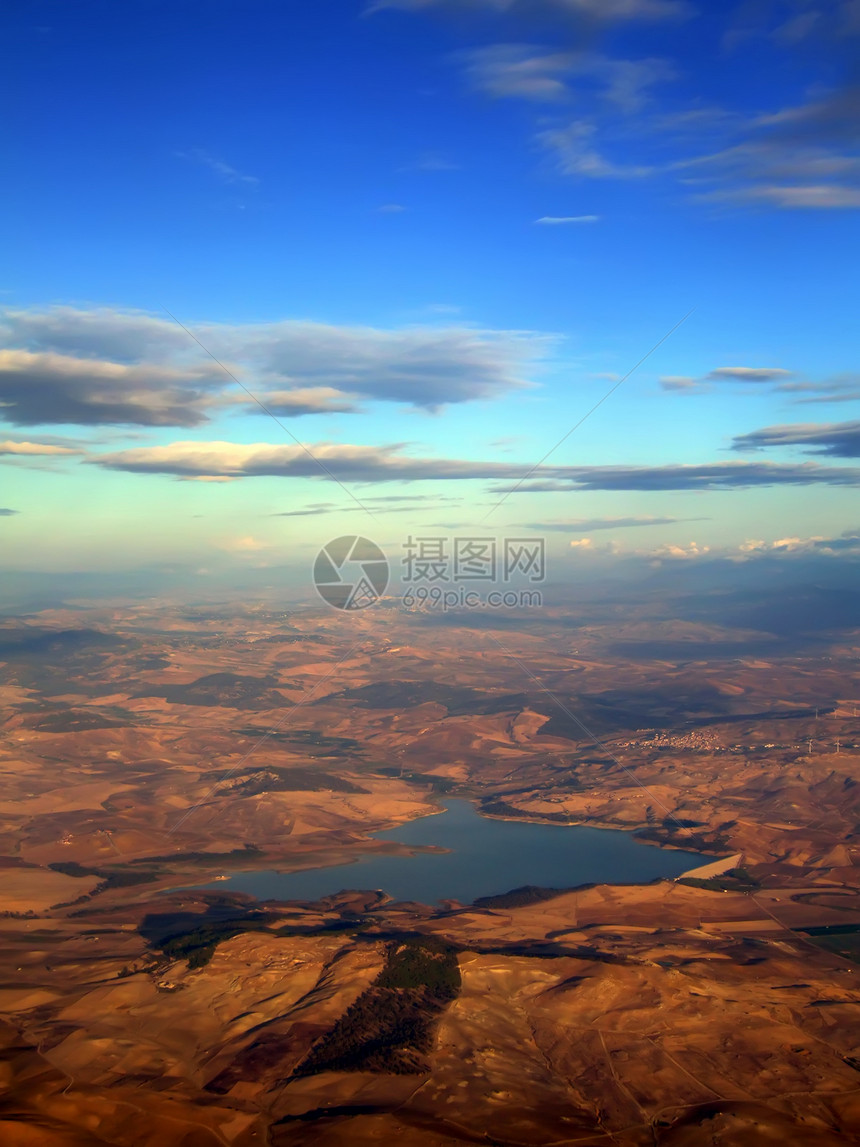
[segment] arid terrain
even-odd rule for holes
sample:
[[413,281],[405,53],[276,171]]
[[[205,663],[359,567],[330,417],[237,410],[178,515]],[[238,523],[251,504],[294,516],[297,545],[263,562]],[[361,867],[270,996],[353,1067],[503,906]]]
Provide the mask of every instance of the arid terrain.
[[[823,622],[808,632],[791,631],[764,600],[710,604],[552,606],[533,617],[408,613],[391,598],[364,612],[149,603],[50,610],[0,621],[0,868],[0,1030],[3,1078],[0,1141],[13,1147],[103,1144],[190,1147],[302,1144],[727,1144],[860,1142],[860,630]],[[441,794],[468,798],[486,816],[630,830],[655,847],[680,847],[723,863],[679,880],[545,889],[507,887],[473,904],[396,903],[375,889],[344,891],[318,902],[260,902],[236,892],[194,889],[228,872],[315,867],[405,846],[368,837],[433,811]],[[803,615],[833,611],[811,591]]]

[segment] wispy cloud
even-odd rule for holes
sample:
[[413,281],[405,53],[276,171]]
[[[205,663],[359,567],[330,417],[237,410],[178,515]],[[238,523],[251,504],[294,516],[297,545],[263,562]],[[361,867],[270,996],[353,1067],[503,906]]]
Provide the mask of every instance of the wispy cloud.
[[670,525],[708,520],[704,518],[682,518],[641,516],[632,517],[577,519],[523,524],[521,528],[542,532],[587,533],[595,531]]
[[146,447],[102,455],[92,459],[92,463],[108,469],[142,473],[218,476],[235,478],[269,476],[288,477],[319,476],[321,461],[328,473],[338,479],[362,482],[406,481],[428,478],[463,478],[506,475],[512,473],[513,467],[492,463],[486,464],[455,460],[414,458],[404,454],[402,443],[379,447],[339,444],[324,442],[311,445],[309,451],[295,445],[243,444],[220,441],[208,442],[182,441],[163,446]]
[[807,37],[821,18],[820,12],[814,9],[804,12],[800,12],[786,20],[775,29],[773,34],[775,39],[781,43],[788,45],[796,44]]
[[819,382],[800,381],[782,383],[775,388],[775,392],[803,396],[792,398],[793,404],[818,404],[860,401],[860,376],[853,374],[846,374],[832,379]]
[[660,385],[665,390],[671,391],[692,392],[698,389],[701,381],[691,376],[664,376],[660,378]]
[[[675,77],[671,64],[661,59],[623,60],[592,53],[545,53],[538,49],[507,45],[474,52],[467,72],[474,85],[492,94],[552,100],[577,99],[577,116],[568,123],[543,126],[537,134],[537,143],[555,155],[559,172],[579,178],[616,179],[659,177],[678,182],[693,200],[703,204],[783,210],[850,210],[860,208],[860,138],[856,130],[860,108],[860,85],[843,86],[800,104],[757,116],[712,106],[688,109],[681,113],[652,110],[655,86]],[[695,154],[696,141],[704,136],[719,145],[706,154]]]
[[664,390],[692,394],[700,394],[712,391],[714,384],[736,383],[743,387],[750,383],[754,387],[769,386],[773,395],[790,395],[793,404],[836,403],[860,400],[860,376],[850,373],[819,382],[797,380],[793,378],[796,372],[779,367],[748,367],[734,366],[717,368],[703,377],[683,376],[664,376],[660,378],[660,385]]
[[501,43],[456,53],[453,60],[461,65],[466,78],[474,89],[495,98],[518,98],[536,102],[554,103],[575,96],[579,99],[587,98],[596,105],[609,105],[628,114],[638,111],[650,101],[652,88],[675,77],[675,69],[665,59],[648,57],[637,59],[616,58],[595,52],[557,52],[529,44]]
[[860,3],[856,0],[773,0],[767,4],[747,3],[737,5],[732,13],[724,39],[725,45],[729,50],[754,38],[769,40],[783,46],[792,47],[814,38],[820,44],[831,48],[838,39],[860,34]]
[[675,166],[703,202],[758,204],[788,210],[829,210],[860,208],[860,138],[855,127],[860,113],[860,86],[851,85],[833,89],[823,96],[755,118],[744,125],[743,138],[718,151],[681,161]]
[[714,369],[702,378],[679,375],[661,376],[660,386],[665,390],[691,394],[708,392],[711,383],[768,384],[790,378],[794,372],[783,368],[775,367],[725,366]]
[[[434,494],[435,495],[397,495],[362,497],[363,504],[373,506],[375,513],[415,513],[424,508],[433,509],[440,503],[458,503],[462,501],[460,497]],[[310,516],[343,512],[346,508],[350,513],[353,507],[344,503],[327,502],[323,503],[313,503],[301,508],[275,513],[274,517],[289,517]]]
[[[265,392],[265,405],[268,410],[280,417],[294,417],[313,414],[344,413],[357,413],[362,409],[350,395],[331,387],[299,387],[292,390],[269,390]],[[238,405],[243,407],[246,413],[259,414],[261,408],[255,403],[251,402],[245,393],[233,394],[224,400],[224,404]]]
[[74,456],[82,454],[83,450],[49,444],[24,441],[17,441],[7,440],[0,443],[0,455],[6,455],[30,457]]
[[712,380],[725,380],[757,383],[774,381],[781,378],[789,377],[792,372],[786,369],[774,367],[759,367],[732,366],[728,367],[719,367],[710,372],[707,377]]
[[539,225],[548,225],[552,226],[574,224],[589,224],[598,222],[602,217],[598,215],[582,215],[578,216],[544,216],[537,219],[535,223]]
[[[497,42],[459,52],[454,57],[472,88],[494,98],[527,100],[556,116],[536,124],[536,143],[555,157],[558,172],[579,179],[660,179],[683,189],[692,201],[715,208],[791,211],[842,211],[860,209],[860,139],[856,130],[860,108],[860,87],[854,80],[825,92],[819,86],[807,100],[755,115],[743,101],[744,84],[738,84],[735,106],[716,106],[712,100],[699,106],[658,103],[659,85],[676,78],[683,69],[660,57],[618,58],[595,50],[594,24],[640,20],[665,20],[694,14],[694,5],[661,0],[450,0],[377,0],[371,9],[398,8],[414,11],[446,7],[453,13],[466,7],[496,15],[493,30],[508,27],[498,16],[521,17],[508,26],[521,32],[525,16],[539,16],[530,26],[541,27],[540,14],[563,13],[585,25],[589,32],[565,37],[564,48],[519,42]],[[725,43],[737,43],[749,34],[766,36],[768,50],[792,50],[809,40],[833,52],[840,37],[860,32],[860,0],[834,0],[830,5],[776,0],[730,6],[726,21],[734,26]],[[577,111],[565,121],[560,116],[570,104]],[[747,30],[740,12],[755,13]],[[710,150],[701,153],[700,140],[710,140]]]
[[0,517],[5,517],[17,515],[19,511],[13,509],[7,508],[0,508]]
[[542,0],[509,0],[371,0],[366,10],[370,14],[387,9],[399,9],[414,11],[435,8],[449,8],[454,11],[467,7],[486,10],[497,13],[525,11],[532,11],[538,6],[597,22],[652,21],[674,20],[690,15],[694,8],[684,0]]
[[741,451],[800,445],[814,447],[809,453],[842,458],[860,458],[860,421],[847,421],[838,423],[780,425],[767,427],[733,438],[733,449]]
[[256,176],[245,174],[223,160],[201,148],[192,148],[186,151],[179,151],[175,154],[180,158],[187,160],[206,168],[214,173],[223,181],[230,184],[242,184],[255,187],[260,181]]
[[817,184],[813,185],[764,185],[733,188],[722,188],[699,196],[700,200],[712,202],[741,202],[749,204],[758,203],[783,209],[847,209],[860,208],[860,189],[834,184]]
[[584,178],[599,179],[640,179],[654,174],[653,166],[613,162],[596,147],[597,127],[590,121],[578,119],[562,127],[548,128],[538,132],[536,138],[539,145],[553,154],[559,171],[563,174]]
[[463,65],[464,74],[474,88],[494,97],[513,97],[542,102],[564,99],[569,95],[568,78],[576,65],[577,55],[570,53],[548,52],[527,45],[511,44],[497,44],[459,53],[454,58]]
[[853,487],[860,484],[860,467],[832,467],[809,463],[782,464],[769,462],[751,463],[718,462],[718,463],[640,467],[609,466],[557,468],[546,467],[543,471],[548,477],[525,482],[517,487],[499,486],[490,491],[495,495],[511,492],[532,493],[614,490],[622,491],[715,490],[747,489],[755,487],[828,485]]
[[457,53],[454,57],[471,88],[493,98],[519,99],[566,110],[568,105],[576,104],[576,117],[542,118],[536,125],[536,143],[552,155],[560,173],[585,179],[630,179],[651,176],[657,169],[653,162],[642,163],[635,160],[629,130],[631,118],[638,120],[655,99],[654,88],[676,78],[676,70],[670,62],[660,57],[622,58],[587,50],[559,51],[524,43],[498,43]]
[[[404,453],[404,443],[375,447],[324,442],[310,445],[310,453],[300,446],[219,442],[184,441],[105,454],[88,459],[88,464],[131,473],[234,478],[269,477],[320,477],[320,460],[330,477],[340,481],[369,482],[428,480],[519,480],[534,473],[538,477],[517,489],[525,492],[605,490],[725,490],[778,485],[860,485],[860,468],[825,467],[813,463],[793,464],[724,462],[699,465],[675,465],[648,467],[602,466],[546,466],[534,471],[525,465],[456,459],[415,457]],[[500,487],[493,493],[505,493],[510,487]]]
[[406,170],[429,172],[449,172],[459,170],[461,165],[441,153],[437,152],[424,152]]

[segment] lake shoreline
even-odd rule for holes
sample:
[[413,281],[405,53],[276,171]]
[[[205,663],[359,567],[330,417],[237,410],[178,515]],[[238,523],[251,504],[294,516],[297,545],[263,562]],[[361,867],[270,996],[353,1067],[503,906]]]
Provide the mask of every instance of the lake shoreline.
[[[589,824],[484,814],[474,799],[450,797],[430,802],[427,814],[373,833],[366,846],[352,845],[347,855],[327,855],[334,863],[312,864],[283,871],[273,868],[228,871],[228,880],[209,881],[193,886],[198,890],[247,893],[261,900],[316,900],[349,888],[380,890],[393,899],[433,904],[447,899],[465,904],[527,885],[571,888],[586,884],[646,884],[661,878],[674,878],[711,860],[707,853],[636,836],[635,830]],[[657,850],[640,851],[643,844],[658,844]]]

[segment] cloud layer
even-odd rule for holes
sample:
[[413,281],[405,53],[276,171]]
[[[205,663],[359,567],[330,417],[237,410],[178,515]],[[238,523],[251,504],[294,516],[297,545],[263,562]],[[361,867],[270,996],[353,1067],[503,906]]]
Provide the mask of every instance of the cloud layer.
[[[722,366],[711,371],[703,378],[696,378],[692,376],[663,376],[660,380],[660,385],[664,390],[688,393],[708,392],[711,383],[767,384],[791,378],[793,371],[778,367]],[[781,388],[790,385],[782,381]]]
[[540,225],[548,225],[552,226],[574,224],[588,224],[597,222],[602,218],[598,215],[582,215],[578,216],[545,216],[538,218],[535,222]]
[[540,522],[523,525],[524,528],[540,532],[586,533],[595,531],[652,526],[661,526],[705,520],[701,518],[690,518],[680,519],[672,517],[630,517],[575,519],[563,521]]
[[[662,179],[683,188],[693,201],[712,206],[743,206],[798,211],[860,209],[860,139],[856,127],[860,113],[860,85],[850,82],[825,90],[819,87],[811,98],[763,112],[718,105],[679,108],[669,83],[684,78],[683,64],[655,57],[626,58],[599,53],[587,39],[588,50],[559,50],[535,44],[495,43],[461,52],[456,57],[470,86],[491,97],[524,100],[543,107],[535,123],[535,141],[551,155],[559,172],[580,180]],[[601,8],[607,18],[645,14],[645,5],[558,1],[557,8],[583,13]],[[788,44],[773,28],[770,43]],[[829,37],[839,39],[840,29],[829,26]],[[512,6],[487,0],[487,5],[505,9]],[[703,137],[711,142],[710,150],[701,150]]]
[[860,458],[860,420],[837,423],[780,425],[767,427],[753,432],[735,437],[732,448],[739,451],[800,445],[814,447],[809,453],[842,458]]
[[831,90],[810,100],[750,119],[722,149],[680,162],[677,167],[692,184],[703,201],[714,203],[748,203],[790,210],[835,210],[860,208],[860,140],[856,128],[860,105],[860,87],[851,84]]
[[84,452],[79,449],[59,446],[55,444],[8,440],[0,442],[0,455],[23,456],[40,456],[45,457],[78,455]]
[[839,486],[855,486],[860,484],[860,467],[827,467],[812,463],[784,464],[766,462],[758,463],[719,463],[631,467],[619,466],[569,467],[546,467],[536,473],[546,474],[548,478],[525,482],[517,487],[496,487],[493,492],[499,494],[511,492],[528,493],[610,490],[626,491],[713,490],[745,489],[755,487],[822,485]]
[[[302,319],[263,324],[235,325],[198,324],[193,331],[202,344],[275,413],[287,417],[326,412],[355,412],[359,399],[398,403],[434,411],[448,404],[493,398],[529,384],[533,371],[549,353],[555,340],[530,332],[475,329],[463,326],[386,329],[363,326],[337,326]],[[170,426],[194,427],[209,420],[217,407],[249,402],[246,395],[240,397],[232,379],[174,322],[138,312],[61,307],[29,312],[11,311],[0,317],[0,334],[9,349],[0,352],[0,401],[4,418],[14,425],[46,424]]]
[[[404,452],[403,443],[374,447],[319,442],[306,448],[294,445],[246,444],[186,441],[109,453],[88,459],[89,463],[111,470],[184,477],[234,479],[256,477],[318,477],[325,474],[343,482],[369,482],[478,479],[517,480],[531,473],[537,477],[517,488],[524,492],[603,490],[709,490],[784,485],[860,485],[860,468],[823,467],[813,463],[795,464],[724,462],[701,465],[637,466],[545,466],[534,471],[523,465],[482,461],[412,457]],[[508,492],[504,486],[494,492]]]
[[13,425],[64,424],[93,425],[194,426],[205,420],[206,390],[223,387],[223,377],[214,377],[209,369],[181,370],[151,364],[129,365],[104,360],[80,359],[54,353],[32,353],[21,350],[0,350],[0,400],[3,418]]
[[522,10],[532,11],[540,7],[596,22],[643,21],[660,21],[679,18],[690,14],[692,7],[684,0],[541,0],[459,0],[372,0],[367,9],[369,13],[390,9],[400,9],[412,11],[435,8],[442,8],[486,10],[497,13]]

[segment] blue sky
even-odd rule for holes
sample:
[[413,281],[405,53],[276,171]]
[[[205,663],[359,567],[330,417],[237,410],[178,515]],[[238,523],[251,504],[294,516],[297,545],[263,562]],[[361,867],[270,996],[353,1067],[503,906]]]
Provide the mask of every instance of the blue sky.
[[[856,349],[856,256],[860,213],[859,80],[860,0],[748,0],[718,5],[692,0],[398,0],[370,5],[361,0],[194,0],[60,3],[14,0],[4,7],[6,154],[0,283],[0,497],[3,565],[14,570],[123,569],[163,561],[198,571],[306,562],[328,537],[360,530],[394,550],[409,531],[469,533],[509,489],[521,483],[488,520],[494,531],[546,530],[559,571],[635,555],[666,562],[720,554],[747,561],[767,552],[846,554],[858,532],[860,368]],[[532,474],[545,453],[689,312],[689,318]],[[265,415],[167,312],[191,331],[279,420]]]

